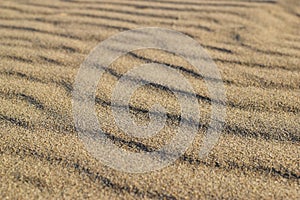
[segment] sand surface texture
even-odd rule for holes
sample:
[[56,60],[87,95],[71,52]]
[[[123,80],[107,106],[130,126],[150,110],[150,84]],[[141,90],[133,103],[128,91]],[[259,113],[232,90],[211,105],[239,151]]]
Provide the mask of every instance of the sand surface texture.
[[[228,1],[223,0],[205,1],[155,0],[151,1],[133,0],[106,0],[100,1],[86,0],[49,0],[45,1],[23,0],[0,0],[0,199],[141,199],[297,199],[300,195],[300,169],[299,165],[300,141],[300,0],[265,1],[254,0]],[[130,101],[132,116],[137,123],[146,125],[149,120],[147,111],[156,101],[165,106],[168,113],[167,124],[158,135],[148,139],[139,139],[130,137],[117,127],[114,121],[111,109],[111,96],[112,90],[122,75],[135,66],[145,63],[163,63],[181,73],[194,86],[201,114],[200,121],[202,125],[193,143],[182,157],[170,166],[154,172],[141,174],[131,174],[120,172],[104,165],[89,154],[76,131],[72,114],[72,95],[73,85],[78,69],[89,53],[98,43],[119,32],[142,27],[164,27],[182,32],[197,40],[211,56],[219,68],[225,85],[227,97],[227,114],[223,132],[217,144],[205,160],[198,159],[198,152],[210,118],[210,99],[202,76],[188,63],[182,58],[169,53],[151,49],[135,51],[125,55],[116,60],[105,73],[98,85],[95,106],[99,121],[107,135],[119,147],[133,152],[150,151],[160,148],[170,140],[178,123],[180,108],[173,93],[166,89],[149,85],[140,88],[135,92]]]

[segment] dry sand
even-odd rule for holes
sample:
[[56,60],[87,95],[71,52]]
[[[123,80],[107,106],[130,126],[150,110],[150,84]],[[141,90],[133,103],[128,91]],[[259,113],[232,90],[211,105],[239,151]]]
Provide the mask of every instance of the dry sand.
[[[0,199],[138,199],[299,199],[300,193],[300,131],[300,1],[296,0],[266,1],[255,0],[227,1],[223,0],[205,1],[189,0],[185,2],[178,0],[133,1],[125,0],[96,1],[72,0],[51,1],[1,0],[0,7],[0,101]],[[218,143],[205,160],[198,159],[197,154],[201,144],[201,139],[205,130],[201,129],[193,144],[183,156],[170,166],[159,171],[142,174],[128,174],[114,170],[100,163],[89,154],[80,140],[74,126],[72,115],[72,86],[81,63],[89,53],[98,43],[119,32],[135,28],[153,26],[173,29],[187,34],[201,43],[219,67],[225,84],[228,102],[225,129]],[[170,118],[161,135],[147,140],[139,140],[128,137],[118,129],[113,121],[110,106],[111,91],[120,76],[135,65],[148,62],[168,63],[184,75],[191,83],[197,93],[201,112],[201,124],[208,124],[210,104],[204,82],[183,59],[157,50],[135,51],[118,59],[105,74],[98,88],[96,106],[99,119],[105,130],[118,146],[133,151],[143,151],[148,148],[158,148],[168,141],[173,130],[179,123],[174,119]],[[137,91],[132,98],[133,116],[139,124],[148,121],[148,115],[137,111],[149,108],[156,100],[166,106],[169,113],[176,116],[180,114],[176,100],[170,92],[153,87],[143,87]]]

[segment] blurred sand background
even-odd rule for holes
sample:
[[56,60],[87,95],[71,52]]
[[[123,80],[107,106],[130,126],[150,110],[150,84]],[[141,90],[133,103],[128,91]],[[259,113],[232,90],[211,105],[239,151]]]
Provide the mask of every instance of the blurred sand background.
[[[300,1],[296,0],[263,1],[255,0],[221,0],[205,1],[155,0],[151,1],[133,0],[112,0],[108,1],[80,0],[55,0],[51,1],[17,0],[0,0],[0,162],[0,199],[141,199],[299,199],[300,173],[300,41]],[[197,155],[209,119],[210,103],[204,82],[200,74],[182,58],[156,50],[135,51],[116,60],[107,71],[99,84],[96,100],[96,109],[103,128],[113,141],[121,148],[136,152],[156,149],[167,143],[178,123],[179,107],[173,93],[149,85],[139,89],[131,99],[132,117],[139,123],[143,124],[149,120],[146,112],[153,103],[157,101],[166,107],[169,115],[166,126],[159,135],[147,140],[132,139],[117,128],[114,122],[110,106],[112,90],[120,77],[134,66],[148,62],[164,63],[183,74],[192,84],[197,94],[201,113],[200,123],[203,124],[193,144],[183,156],[170,166],[159,171],[143,174],[128,174],[117,171],[103,165],[89,154],[80,140],[74,126],[72,115],[72,86],[81,63],[96,45],[107,38],[122,31],[142,27],[161,27],[173,29],[185,33],[198,41],[212,57],[220,69],[226,89],[227,97],[227,113],[225,129],[218,143],[205,160],[200,160]]]

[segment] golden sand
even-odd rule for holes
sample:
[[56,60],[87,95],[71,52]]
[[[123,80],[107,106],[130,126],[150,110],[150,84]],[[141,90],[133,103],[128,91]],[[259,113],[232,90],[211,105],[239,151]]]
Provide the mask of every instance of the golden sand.
[[[189,0],[185,2],[177,0],[134,1],[124,0],[97,1],[71,0],[36,1],[32,0],[3,0],[0,4],[0,152],[0,199],[137,199],[141,198],[152,199],[297,199],[300,195],[300,120],[300,1],[219,0],[205,1]],[[91,50],[99,43],[109,37],[122,31],[142,27],[161,27],[173,29],[184,33],[192,37],[200,43],[215,61],[220,71],[226,88],[227,100],[227,114],[224,132],[221,136],[217,144],[206,159],[201,160],[197,157],[203,134],[205,130],[201,129],[192,146],[173,164],[161,170],[143,174],[128,174],[111,169],[95,159],[87,152],[75,129],[72,114],[72,88],[79,67]],[[189,80],[198,96],[201,114],[200,123],[206,125],[209,119],[210,102],[205,100],[208,95],[204,82],[182,58],[155,50],[146,50],[131,53],[118,59],[105,74],[97,90],[96,110],[104,130],[115,139],[115,144],[122,148],[133,151],[143,151],[147,148],[159,148],[169,140],[174,126],[178,125],[178,121],[170,119],[160,135],[146,140],[132,139],[117,128],[113,120],[110,105],[112,90],[121,75],[136,65],[149,62],[167,63],[173,66]],[[176,116],[180,114],[176,99],[170,92],[146,86],[137,90],[132,98],[133,116],[137,122],[142,124],[148,121],[148,115],[137,111],[148,108],[157,101],[166,107],[169,113]]]

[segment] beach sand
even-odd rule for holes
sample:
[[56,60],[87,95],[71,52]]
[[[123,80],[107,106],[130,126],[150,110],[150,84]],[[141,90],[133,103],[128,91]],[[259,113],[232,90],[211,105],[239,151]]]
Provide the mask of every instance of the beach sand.
[[[73,0],[36,1],[32,0],[2,0],[0,4],[0,171],[0,199],[7,199],[163,199],[299,199],[300,171],[300,64],[300,1],[296,0],[263,1],[255,0],[227,1],[223,0],[205,1],[189,0],[185,2],[177,0],[132,1],[126,0],[95,1]],[[72,91],[75,78],[81,64],[93,48],[109,37],[123,31],[143,27],[159,27],[172,29],[186,34],[199,42],[215,62],[219,69],[226,89],[227,101],[227,114],[223,133],[207,158],[199,159],[198,154],[206,128],[200,128],[195,140],[183,156],[169,166],[157,171],[138,174],[124,173],[106,166],[91,156],[78,136],[72,114]],[[122,132],[115,124],[111,110],[111,92],[120,77],[135,66],[148,62],[165,63],[177,70],[191,83],[197,95],[201,114],[200,121],[204,126],[210,122],[210,102],[203,78],[184,59],[166,52],[149,49],[136,51],[125,55],[116,60],[105,73],[98,86],[95,105],[99,121],[103,129],[118,147],[136,152],[160,148],[169,141],[178,123],[177,117],[167,119],[167,124],[159,135],[149,139],[132,138]],[[148,114],[140,110],[148,110],[155,101],[165,106],[172,116],[180,116],[180,108],[173,94],[158,87],[146,86],[137,90],[132,97],[131,102],[133,118],[140,124],[149,122]]]

